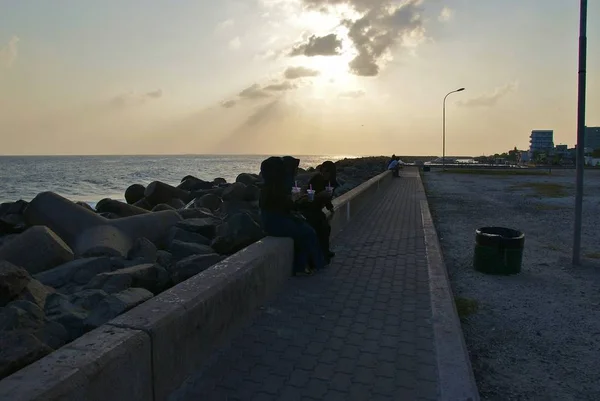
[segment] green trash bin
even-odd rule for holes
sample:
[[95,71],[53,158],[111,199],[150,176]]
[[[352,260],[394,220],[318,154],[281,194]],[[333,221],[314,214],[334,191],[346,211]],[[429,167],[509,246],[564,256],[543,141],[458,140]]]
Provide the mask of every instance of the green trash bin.
[[474,256],[474,266],[475,270],[483,273],[505,275],[516,274],[520,272],[522,263],[524,244],[524,233],[512,229],[500,227],[484,227],[476,230],[476,240]]

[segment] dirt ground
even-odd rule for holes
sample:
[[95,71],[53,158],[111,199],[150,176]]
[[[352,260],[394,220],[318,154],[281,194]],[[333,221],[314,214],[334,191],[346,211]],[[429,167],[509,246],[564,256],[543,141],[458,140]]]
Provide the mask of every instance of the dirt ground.
[[[520,400],[550,400],[571,401],[600,400],[600,171],[585,171],[585,180],[582,240],[585,267],[572,267],[571,258],[574,216],[575,171],[553,171],[551,175],[491,175],[433,171],[422,174],[432,212],[441,242],[455,297],[475,310],[463,319],[463,330],[482,399],[503,401]],[[476,227],[502,226],[520,230],[525,233],[525,247],[522,272],[514,276],[489,276],[473,270],[473,253]]]

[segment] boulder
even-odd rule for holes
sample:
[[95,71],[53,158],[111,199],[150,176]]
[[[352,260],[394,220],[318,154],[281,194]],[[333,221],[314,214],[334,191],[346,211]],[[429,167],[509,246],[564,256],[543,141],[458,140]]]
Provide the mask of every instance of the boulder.
[[174,265],[170,271],[173,282],[175,284],[179,283],[205,270],[224,259],[226,257],[213,253],[212,254],[196,255],[190,256],[179,261]]
[[152,208],[152,212],[162,211],[167,210],[175,210],[175,208],[167,204],[163,203],[161,203]]
[[72,341],[84,334],[89,330],[85,322],[88,316],[88,311],[72,303],[67,295],[56,293],[48,296],[44,310],[48,319],[53,322],[59,323],[66,329],[68,336],[68,341]]
[[134,205],[107,198],[105,198],[96,203],[96,211],[101,214],[109,213],[116,216],[121,217],[128,217],[143,214],[149,213],[148,210],[138,207]]
[[110,295],[101,301],[91,313],[86,321],[86,325],[90,327],[98,327],[130,309],[152,298],[153,294],[145,289],[139,288],[129,288],[129,289]]
[[169,232],[167,241],[169,245],[175,240],[189,243],[193,243],[205,245],[209,245],[211,241],[203,235],[188,231],[178,227],[173,227]]
[[[169,278],[168,274],[164,268],[157,264],[151,263],[147,263],[107,273],[100,274],[92,280],[94,287],[98,289],[105,287],[108,282],[128,283],[128,287],[132,287],[143,288],[156,294],[162,291],[168,284]],[[105,291],[108,292],[116,292],[114,291]]]
[[220,177],[213,179],[213,184],[219,186],[217,185],[222,185],[227,184],[227,183],[226,179]]
[[7,243],[0,248],[0,260],[6,260],[17,266],[24,268],[31,274],[39,273],[70,261],[74,258],[73,252],[68,245],[51,230],[44,226],[35,226],[30,228]]
[[0,379],[6,377],[15,372],[40,359],[54,350],[42,342],[31,333],[24,331],[14,331],[6,332],[0,331]]
[[194,206],[198,208],[204,207],[212,211],[218,210],[222,202],[221,198],[215,194],[211,193],[204,195],[199,198],[195,199]]
[[12,264],[8,261],[0,260],[0,307],[2,307],[18,297],[23,291],[31,280],[31,276],[23,269]]
[[134,241],[133,245],[128,254],[128,259],[141,261],[145,263],[152,263],[156,261],[157,253],[157,247],[150,241],[146,238],[142,237],[143,238],[138,238]]
[[131,275],[116,275],[106,276],[107,273],[101,273],[94,277],[83,289],[100,289],[109,294],[116,293],[120,292],[127,289],[131,287],[133,280]]
[[162,203],[168,203],[173,198],[179,198],[185,202],[189,202],[192,198],[189,191],[184,190],[167,184],[159,181],[154,181],[147,186],[145,190],[145,198],[150,204],[155,205]]
[[175,240],[170,244],[169,250],[173,257],[173,259],[177,261],[193,255],[201,255],[214,253],[214,250],[210,246],[206,245],[185,242],[177,240]]
[[95,212],[95,211],[87,202],[79,201],[75,203],[76,204],[90,211]]
[[93,257],[87,258],[77,259],[54,268],[35,275],[34,278],[38,280],[44,284],[55,288],[59,288],[72,281],[77,284],[85,284],[98,274],[111,271],[115,268],[112,259],[108,257]]
[[246,173],[240,173],[236,178],[236,183],[242,183],[246,185],[247,186],[254,185],[258,182],[258,178],[250,174]]
[[210,239],[214,237],[217,225],[220,224],[219,221],[213,218],[192,218],[190,219],[182,220],[176,223],[176,227],[178,227],[184,230],[200,234]]
[[14,301],[4,308],[0,309],[0,332],[5,331],[14,331],[21,330],[26,331],[34,335],[42,342],[55,350],[65,344],[68,340],[68,334],[65,328],[58,323],[49,321],[41,308],[31,302],[25,301]]
[[228,201],[223,203],[220,209],[220,214],[226,216],[230,216],[242,212],[258,213],[258,208],[254,204],[250,202],[240,201]]
[[189,208],[187,209],[182,209],[178,210],[179,215],[185,220],[195,218],[210,218],[217,219],[217,218],[212,211],[206,208]]
[[260,225],[255,222],[251,216],[246,213],[237,213],[227,219],[226,223],[219,227],[219,235],[213,241],[211,246],[217,253],[221,254],[230,255],[263,238],[264,233]]
[[138,207],[149,211],[152,210],[155,205],[152,204],[144,197],[133,204],[133,205]]
[[166,204],[172,207],[174,209],[181,209],[185,208],[186,204],[186,203],[182,201],[183,200],[177,198],[173,198]]
[[139,184],[131,184],[126,190],[124,195],[125,199],[128,204],[134,204],[144,198],[145,188],[143,185]]
[[212,188],[213,184],[212,182],[208,182],[193,176],[185,176],[182,180],[178,187],[179,188],[188,191],[192,191]]
[[172,262],[172,255],[170,252],[162,250],[158,250],[160,251],[157,251],[157,263],[162,267],[168,270],[171,268]]
[[237,182],[230,185],[223,190],[222,197],[223,201],[240,201],[244,200],[246,193],[246,185],[240,182]]
[[56,291],[52,288],[44,285],[35,279],[31,279],[24,288],[21,292],[16,299],[21,300],[32,302],[43,309],[48,296]]
[[105,298],[109,295],[109,294],[102,290],[96,289],[86,289],[74,293],[69,296],[68,300],[75,306],[85,310],[92,310]]

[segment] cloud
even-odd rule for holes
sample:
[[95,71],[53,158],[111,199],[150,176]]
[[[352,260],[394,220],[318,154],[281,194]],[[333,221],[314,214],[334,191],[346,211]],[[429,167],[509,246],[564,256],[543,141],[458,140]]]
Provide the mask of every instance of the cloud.
[[222,107],[226,108],[230,108],[234,107],[237,103],[237,101],[235,100],[230,100],[226,101],[223,101],[221,104]]
[[228,19],[224,21],[223,21],[218,24],[217,25],[216,29],[219,30],[221,30],[229,28],[233,26],[234,26],[235,22],[233,19]]
[[242,98],[251,99],[264,98],[269,96],[261,87],[259,84],[254,84],[249,87],[243,90],[239,93],[239,97]]
[[268,85],[263,88],[263,90],[268,91],[284,91],[288,90],[293,89],[296,87],[288,81],[285,81],[281,83]]
[[461,106],[466,107],[491,107],[496,105],[502,98],[518,89],[518,82],[512,82],[507,84],[500,87],[495,88],[491,93],[483,94],[479,96],[463,101],[456,102]]
[[320,73],[319,71],[304,67],[300,66],[298,67],[288,67],[284,72],[284,77],[291,80],[306,77],[314,77],[319,75]]
[[17,36],[12,36],[6,45],[0,48],[0,67],[4,67],[9,68],[13,66],[16,61],[18,57],[18,44],[20,40]]
[[114,107],[121,108],[129,106],[142,104],[149,100],[155,100],[161,98],[164,92],[160,89],[157,90],[146,92],[142,94],[131,92],[120,94],[109,100],[109,104]]
[[307,42],[296,46],[292,49],[289,55],[292,56],[299,56],[303,55],[308,57],[319,56],[332,56],[339,55],[342,45],[342,41],[338,38],[336,34],[333,33],[328,35],[320,37],[315,35],[310,36]]
[[241,41],[239,37],[234,37],[229,43],[230,50],[231,49],[236,50],[240,48],[241,46]]
[[439,16],[438,15],[438,20],[442,22],[446,22],[451,20],[453,18],[454,14],[454,10],[450,9],[449,7],[445,6],[442,10]]
[[363,97],[365,94],[365,92],[361,90],[357,90],[355,91],[351,91],[343,92],[339,94],[339,97],[350,98],[356,98]]

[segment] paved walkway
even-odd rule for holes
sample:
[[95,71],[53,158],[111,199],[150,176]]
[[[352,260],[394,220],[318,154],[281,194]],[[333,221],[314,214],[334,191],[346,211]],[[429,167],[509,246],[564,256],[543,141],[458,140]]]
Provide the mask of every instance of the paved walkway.
[[418,183],[414,173],[407,172],[403,178],[394,180],[378,200],[361,212],[334,241],[337,256],[328,268],[314,276],[291,278],[286,287],[274,301],[264,307],[252,323],[225,347],[214,354],[205,369],[192,377],[171,397],[171,401],[214,400],[290,400],[364,401],[391,400],[436,400],[438,396],[437,364],[431,318],[431,307],[428,270],[419,199],[417,195]]

